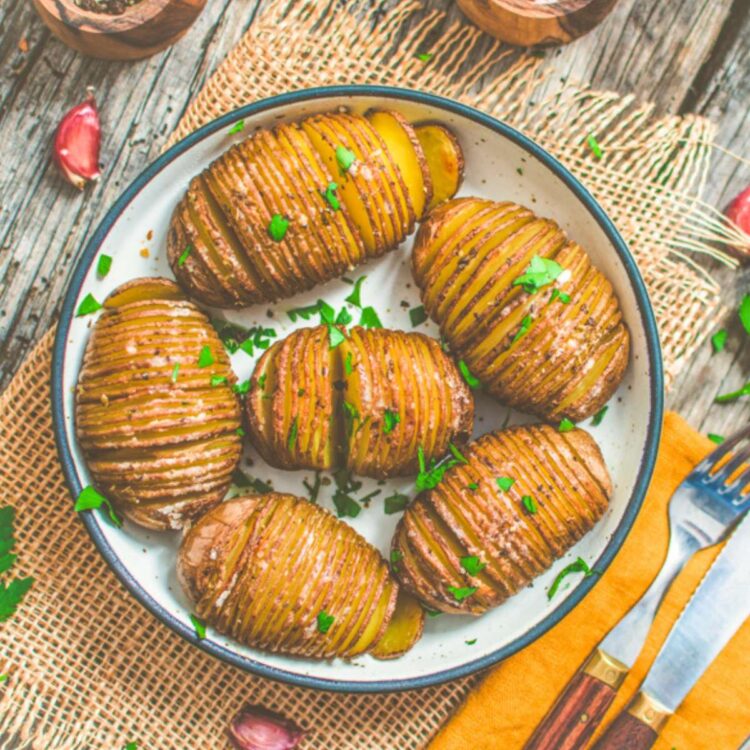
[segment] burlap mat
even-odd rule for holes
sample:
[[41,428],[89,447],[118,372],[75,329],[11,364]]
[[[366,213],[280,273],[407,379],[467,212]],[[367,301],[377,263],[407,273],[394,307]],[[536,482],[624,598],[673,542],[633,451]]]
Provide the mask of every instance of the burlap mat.
[[[130,598],[101,559],[73,511],[56,456],[51,427],[48,391],[52,335],[47,333],[0,399],[0,488],[3,500],[17,507],[18,575],[33,575],[37,581],[14,619],[0,627],[0,670],[10,676],[0,689],[0,748],[78,749],[119,748],[133,739],[149,750],[224,748],[223,728],[241,703],[255,701],[284,712],[312,730],[306,748],[388,750],[421,748],[474,683],[472,679],[418,692],[385,696],[345,696],[293,688],[249,676],[202,654],[171,633]],[[694,251],[711,253],[714,240],[742,240],[696,197],[706,171],[713,125],[698,117],[653,119],[652,108],[624,97],[568,85],[553,92],[541,59],[511,52],[462,24],[441,28],[441,14],[421,13],[408,34],[403,24],[420,10],[408,1],[377,21],[358,13],[356,20],[336,4],[333,14],[309,4],[279,20],[276,6],[257,22],[213,76],[184,117],[175,138],[234,107],[271,94],[316,85],[351,82],[390,83],[436,92],[475,105],[526,131],[564,161],[604,204],[638,257],[657,312],[670,377],[721,312],[717,284],[694,261]],[[584,144],[593,131],[605,151],[598,161]],[[415,58],[416,50],[435,54],[428,64]]]

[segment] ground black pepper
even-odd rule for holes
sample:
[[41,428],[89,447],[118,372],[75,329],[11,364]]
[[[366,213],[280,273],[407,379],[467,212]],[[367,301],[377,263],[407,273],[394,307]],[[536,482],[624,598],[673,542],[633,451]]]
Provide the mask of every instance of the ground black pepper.
[[137,4],[143,0],[74,0],[75,4],[84,10],[92,12],[113,15],[121,15],[130,7]]

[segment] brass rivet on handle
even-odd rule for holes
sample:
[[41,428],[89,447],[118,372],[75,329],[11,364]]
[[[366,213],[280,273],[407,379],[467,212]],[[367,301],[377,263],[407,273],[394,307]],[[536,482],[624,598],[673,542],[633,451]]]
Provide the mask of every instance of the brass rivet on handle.
[[627,710],[632,716],[653,729],[658,734],[671,716],[671,712],[654,699],[639,691],[630,703]]
[[583,667],[583,672],[606,684],[615,690],[619,688],[625,679],[628,673],[628,667],[599,649],[596,649],[591,655]]

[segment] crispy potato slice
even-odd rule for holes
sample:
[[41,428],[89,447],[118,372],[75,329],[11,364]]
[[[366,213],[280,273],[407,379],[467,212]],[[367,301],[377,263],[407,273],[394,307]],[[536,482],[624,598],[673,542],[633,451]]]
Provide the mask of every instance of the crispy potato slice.
[[447,128],[437,123],[417,124],[414,128],[416,136],[422,148],[432,180],[433,193],[426,209],[428,213],[437,206],[456,195],[463,179],[464,163],[463,152],[456,136]]
[[390,659],[399,657],[411,649],[416,642],[421,638],[424,627],[424,611],[416,599],[403,590],[399,589],[395,609],[385,631],[371,651],[372,656],[379,659]]

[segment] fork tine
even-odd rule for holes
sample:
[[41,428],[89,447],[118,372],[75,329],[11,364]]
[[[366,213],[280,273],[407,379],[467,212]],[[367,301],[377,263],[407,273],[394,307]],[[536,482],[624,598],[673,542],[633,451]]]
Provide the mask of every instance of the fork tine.
[[689,477],[696,479],[706,474],[719,462],[739,443],[746,438],[750,436],[750,424],[746,428],[736,433],[728,439],[713,451],[702,461],[698,464]]
[[[750,467],[748,467],[733,481],[728,485],[726,485],[726,493],[736,493],[737,495],[741,495],[741,491],[750,481]],[[745,502],[750,502],[750,494],[745,500]]]
[[750,443],[741,450],[738,450],[715,474],[710,477],[710,482],[723,483],[750,458]]

